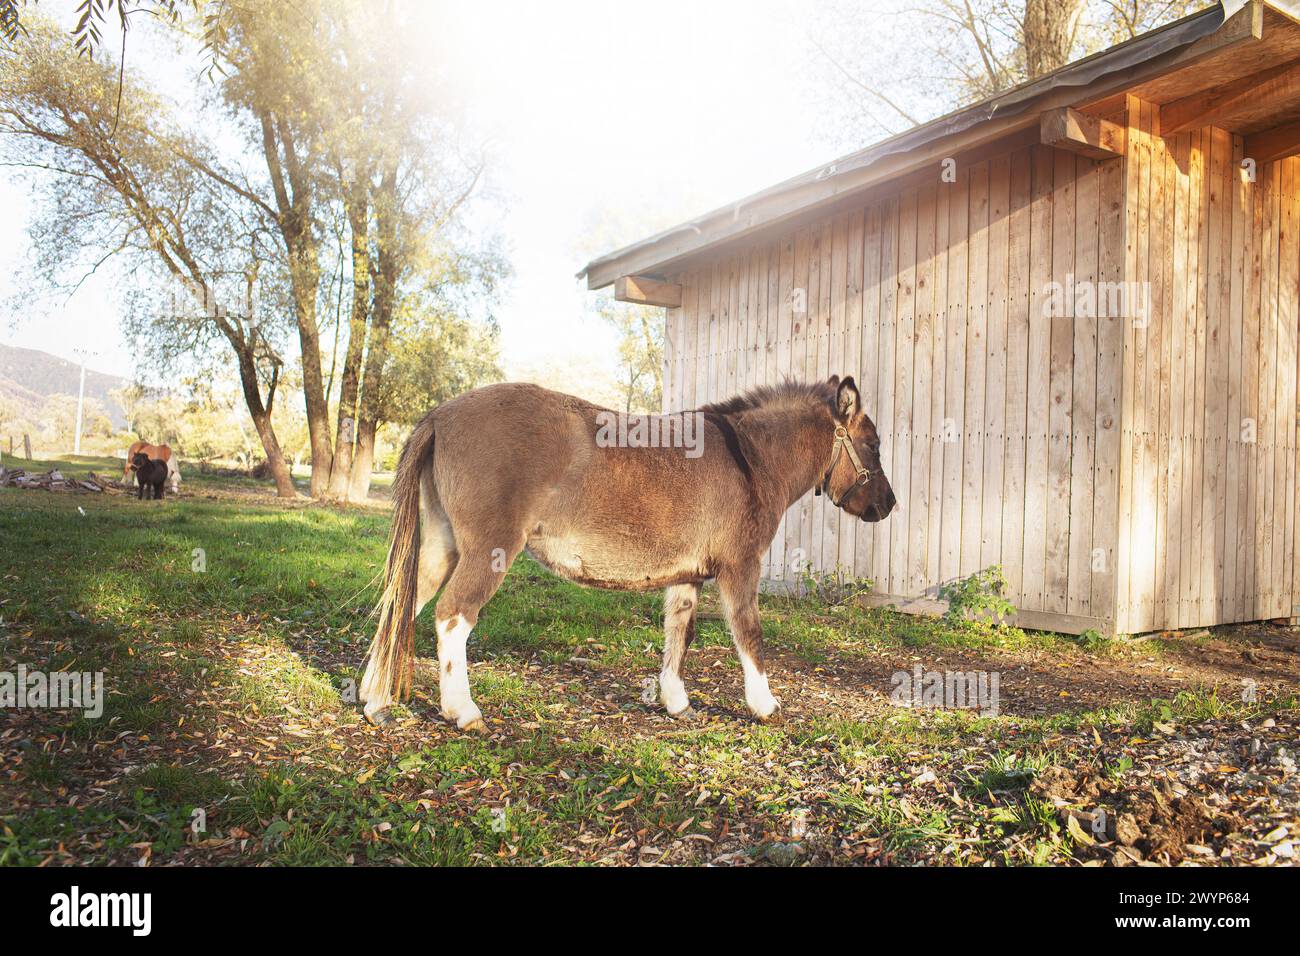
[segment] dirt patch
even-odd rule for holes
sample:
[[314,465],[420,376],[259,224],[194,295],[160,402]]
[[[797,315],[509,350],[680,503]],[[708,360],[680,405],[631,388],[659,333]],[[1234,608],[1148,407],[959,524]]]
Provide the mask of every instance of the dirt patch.
[[1071,818],[1093,842],[1083,841],[1078,857],[1129,866],[1133,863],[1178,864],[1183,862],[1245,864],[1289,863],[1295,858],[1297,792],[1296,748],[1300,735],[1300,723],[1293,712],[1258,721],[1208,720],[1184,726],[1156,722],[1149,739],[1135,735],[1110,735],[1097,749],[1097,759],[1080,766],[1050,766],[1036,775],[1030,791],[1055,805],[1068,826]]

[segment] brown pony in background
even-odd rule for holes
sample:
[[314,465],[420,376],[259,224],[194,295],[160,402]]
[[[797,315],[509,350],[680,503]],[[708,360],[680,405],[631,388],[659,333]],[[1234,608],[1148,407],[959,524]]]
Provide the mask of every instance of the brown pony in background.
[[768,688],[757,599],[761,562],[787,509],[815,487],[848,514],[873,522],[886,518],[897,502],[880,464],[880,440],[852,378],[762,388],[722,403],[664,416],[623,416],[689,427],[700,441],[691,449],[610,441],[605,426],[616,414],[578,398],[526,384],[499,384],[473,390],[439,406],[417,424],[403,449],[394,486],[395,513],[378,625],[359,692],[368,720],[384,723],[392,701],[408,692],[413,673],[415,616],[435,595],[439,686],[442,714],[462,729],[484,729],[482,714],[470,695],[465,645],[481,609],[499,587],[510,564],[524,549],[555,574],[580,584],[623,590],[665,589],[665,648],[659,683],[661,701],[673,717],[690,711],[680,668],[692,640],[701,583],[715,579],[744,675],[746,704],[759,721],[772,717],[780,705]]

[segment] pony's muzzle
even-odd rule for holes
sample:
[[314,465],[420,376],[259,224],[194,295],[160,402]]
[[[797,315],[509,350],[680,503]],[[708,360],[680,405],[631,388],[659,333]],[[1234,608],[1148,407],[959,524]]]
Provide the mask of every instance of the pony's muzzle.
[[891,487],[887,492],[884,502],[873,502],[863,511],[862,520],[869,522],[877,522],[886,518],[894,509],[898,503]]

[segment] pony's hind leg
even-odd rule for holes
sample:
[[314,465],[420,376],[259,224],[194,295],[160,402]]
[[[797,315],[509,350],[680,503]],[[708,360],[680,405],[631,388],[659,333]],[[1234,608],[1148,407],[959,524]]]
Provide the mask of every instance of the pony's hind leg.
[[[415,616],[434,598],[450,576],[458,557],[449,520],[439,501],[436,493],[426,479],[421,488],[420,501],[420,546],[416,601],[414,611]],[[360,688],[360,698],[364,706],[364,712],[372,722],[383,722],[381,716],[392,705],[392,687],[379,680],[379,671],[372,656],[363,677]]]
[[756,563],[753,568],[730,569],[718,575],[718,581],[721,599],[744,675],[746,703],[752,714],[762,722],[771,719],[780,708],[780,702],[771,694],[765,669],[761,625],[758,612],[757,590],[759,569]]
[[415,611],[417,616],[447,582],[457,562],[458,558],[451,524],[434,491],[426,481],[420,496],[421,542],[417,596]]
[[479,538],[477,543],[458,542],[459,557],[446,587],[437,602],[435,611],[438,648],[440,703],[443,716],[463,730],[487,731],[481,711],[472,699],[468,676],[466,646],[481,609],[498,589],[508,568],[523,548],[524,542],[522,535],[508,547],[491,543],[489,535]]
[[682,677],[682,669],[686,653],[695,636],[695,621],[700,589],[697,583],[670,586],[665,592],[664,615],[664,655],[659,681],[661,701],[671,717],[684,717],[690,715],[690,702]]

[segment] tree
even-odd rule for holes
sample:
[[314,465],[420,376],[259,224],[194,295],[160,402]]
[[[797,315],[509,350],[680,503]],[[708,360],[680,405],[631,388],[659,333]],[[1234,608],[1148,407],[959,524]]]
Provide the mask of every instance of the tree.
[[[49,287],[61,286],[60,269],[93,255],[92,271],[113,256],[125,257],[143,279],[130,330],[150,355],[159,360],[187,352],[207,353],[218,344],[232,352],[243,396],[281,496],[297,495],[271,423],[282,362],[276,317],[259,310],[254,289],[276,287],[266,252],[265,225],[246,201],[233,202],[231,190],[213,188],[219,165],[206,143],[186,130],[163,101],[126,79],[130,92],[117,111],[115,85],[120,79],[109,67],[75,55],[49,25],[36,25],[16,52],[0,53],[0,124],[7,164],[28,171],[42,198],[32,230],[34,244],[45,253],[34,268]],[[214,178],[191,175],[195,162],[214,170]]]
[[[665,326],[665,310],[659,307],[643,306],[615,301],[610,291],[603,291],[588,299],[588,314],[611,328],[615,334],[617,363],[615,368],[617,399],[613,404],[625,411],[658,413],[663,410],[663,373]],[[574,254],[575,260],[589,259],[604,249],[617,248],[627,237],[654,231],[655,207],[644,202],[639,209],[635,202],[615,212],[604,210],[588,214],[582,241]],[[596,393],[588,391],[587,398],[597,400]]]
[[[269,192],[258,200],[277,227],[287,262],[301,357],[302,385],[311,444],[313,495],[358,500],[368,492],[388,348],[395,311],[410,282],[416,281],[425,250],[453,231],[482,174],[484,163],[478,151],[468,150],[435,58],[430,58],[425,39],[406,22],[407,10],[388,2],[362,16],[344,0],[313,0],[302,3],[229,10],[210,39],[226,75],[222,94],[248,130],[250,142],[261,151],[268,171],[268,184],[249,187],[253,193]],[[349,239],[351,292],[336,425],[331,435],[326,384],[318,316],[322,285],[320,258],[324,220],[330,208],[341,208]]]
[[618,336],[619,381],[622,394],[623,412],[646,412],[659,413],[663,407],[664,318],[662,309],[616,302],[606,294],[600,297],[596,307],[597,314],[615,330]]
[[919,6],[896,4],[885,13],[841,0],[824,0],[814,22],[834,25],[811,38],[821,56],[818,80],[828,134],[843,148],[856,148],[955,108],[993,96],[1055,70],[1073,60],[1144,32],[1203,6],[1198,0],[923,0]]
[[[4,67],[19,84],[0,93],[11,107],[11,133],[39,138],[50,153],[34,162],[16,146],[11,156],[48,190],[34,237],[52,252],[37,267],[51,287],[58,286],[57,270],[79,260],[126,257],[144,280],[133,293],[129,329],[154,359],[211,369],[216,347],[233,350],[249,411],[282,494],[295,494],[275,424],[284,416],[281,382],[290,376],[301,399],[312,467],[311,491],[318,497],[364,497],[368,488],[394,318],[411,292],[433,281],[426,267],[450,249],[458,256],[492,258],[461,229],[463,211],[483,173],[482,153],[466,148],[459,118],[440,89],[438,63],[392,3],[360,16],[346,0],[302,0],[293,4],[248,4],[230,1],[204,20],[204,42],[214,59],[212,94],[244,135],[243,148],[232,150],[231,137],[187,127],[125,72],[76,56],[52,26],[40,25],[4,56]],[[330,275],[322,267],[322,249],[331,238],[351,252]],[[330,418],[339,340],[346,325],[335,425]],[[181,296],[159,293],[157,280],[164,275],[183,282]],[[322,325],[333,314],[335,353],[327,356]],[[117,113],[113,79],[127,91]],[[103,207],[105,185],[115,193],[115,204]],[[125,15],[143,4],[112,7]]]
[[[328,484],[333,452],[323,374],[317,307],[321,276],[320,255],[321,169],[327,156],[321,127],[329,109],[320,94],[319,71],[329,54],[322,46],[321,8],[319,4],[234,5],[221,21],[213,41],[223,75],[222,96],[243,122],[253,148],[259,149],[267,170],[267,182],[249,185],[222,178],[224,186],[242,192],[266,214],[283,246],[297,331],[312,459],[311,494],[323,497]],[[194,164],[200,172],[211,173],[204,164]]]
[[410,426],[432,408],[470,389],[502,379],[503,375],[499,363],[496,331],[446,315],[432,316],[408,313],[400,318],[392,340],[378,422]]
[[[336,71],[332,77],[369,92],[363,99],[337,89],[333,101],[353,104],[352,123],[331,126],[331,139],[348,183],[344,194],[351,224],[369,210],[368,252],[353,256],[354,283],[360,267],[366,269],[370,297],[364,359],[355,407],[356,428],[347,497],[357,502],[368,496],[378,428],[388,415],[386,379],[390,372],[390,351],[404,344],[408,354],[441,357],[444,373],[470,387],[497,373],[495,337],[489,330],[470,328],[446,308],[451,302],[466,313],[471,299],[490,299],[506,269],[492,245],[476,246],[461,224],[462,213],[474,194],[487,164],[482,152],[466,143],[465,123],[439,63],[430,57],[422,39],[405,21],[405,11],[386,2],[383,16],[345,22],[352,75]],[[456,344],[472,342],[488,349],[477,363],[457,355]],[[399,339],[397,325],[402,316],[423,315],[428,321],[414,337],[409,323]],[[432,348],[424,353],[409,349],[412,339]],[[353,311],[365,306],[354,286]],[[339,420],[354,407],[343,403]],[[361,327],[354,317],[352,336]]]
[[[71,451],[75,443],[75,433],[77,420],[78,398],[72,395],[57,394],[47,397],[41,412],[43,439],[51,446],[63,451]],[[111,419],[100,402],[92,397],[86,397],[82,404],[82,436],[88,439],[102,439],[111,437],[113,432]]]
[[[111,15],[115,13],[124,43],[132,15],[141,11],[176,21],[180,13],[178,0],[83,0],[77,6],[78,17],[71,35],[77,52],[93,56],[102,45],[102,31]],[[0,38],[11,45],[27,34],[21,12],[26,0],[0,0]],[[188,6],[195,9],[199,7],[199,0],[188,0]]]
[[1064,66],[1069,60],[1077,38],[1080,17],[1086,0],[1025,0],[1020,25],[1020,45],[1022,52],[1024,75],[1028,78],[1036,78]]

